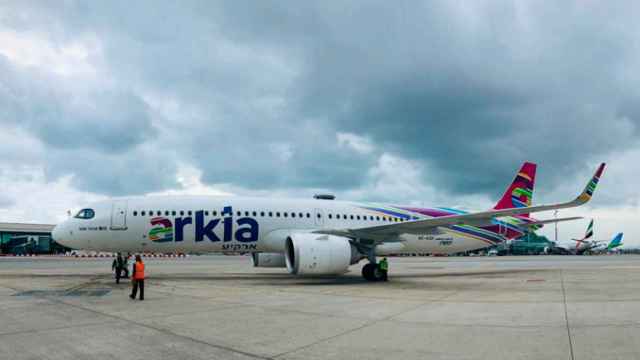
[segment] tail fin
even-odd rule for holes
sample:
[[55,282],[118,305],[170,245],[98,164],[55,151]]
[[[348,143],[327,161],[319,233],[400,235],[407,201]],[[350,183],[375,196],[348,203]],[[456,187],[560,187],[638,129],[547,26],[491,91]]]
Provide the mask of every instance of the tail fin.
[[[525,161],[515,178],[502,197],[499,202],[493,208],[497,210],[504,209],[526,207],[531,206],[535,180],[536,164]],[[524,214],[524,216],[528,216],[528,214]]]
[[623,233],[618,233],[614,238],[609,244],[607,248],[610,250],[615,248],[621,246],[622,244]]
[[585,233],[585,235],[583,239],[581,240],[585,240],[591,238],[593,235],[593,224],[594,220],[592,219],[589,224]]

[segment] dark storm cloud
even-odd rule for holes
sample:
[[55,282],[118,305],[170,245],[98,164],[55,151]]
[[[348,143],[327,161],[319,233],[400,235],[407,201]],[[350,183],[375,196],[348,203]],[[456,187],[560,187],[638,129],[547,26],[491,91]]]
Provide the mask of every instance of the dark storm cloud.
[[[168,166],[155,182],[127,189],[110,185],[108,172],[87,165],[88,159],[74,159],[61,168],[76,175],[76,184],[84,189],[111,192],[142,192],[172,185],[169,174],[181,161],[201,168],[204,182],[227,183],[256,189],[304,187],[346,189],[362,186],[369,171],[384,151],[426,164],[431,172],[423,174],[425,181],[452,193],[494,193],[505,185],[523,160],[540,162],[543,185],[551,186],[623,149],[638,146],[638,80],[631,70],[637,66],[637,23],[632,15],[635,4],[527,3],[380,2],[298,3],[236,1],[230,2],[142,3],[71,3],[53,7],[47,3],[22,5],[19,16],[0,18],[9,27],[23,30],[33,28],[47,33],[51,41],[63,42],[88,33],[100,39],[103,57],[101,65],[115,84],[108,92],[94,89],[80,102],[76,91],[53,107],[50,96],[26,87],[37,95],[32,103],[43,108],[34,114],[10,102],[0,103],[2,110],[24,114],[30,129],[48,144],[59,149],[87,147],[104,154],[123,152],[119,172],[136,163],[126,155],[144,143],[152,149],[171,149],[172,155],[145,160]],[[336,132],[354,133],[373,140],[376,151],[359,153],[337,146]],[[174,101],[173,109],[164,112],[158,108]],[[153,166],[139,167],[143,179]],[[98,101],[95,106],[85,107],[86,99]],[[7,64],[0,71],[18,72]],[[103,155],[117,165],[117,156]]]
[[46,144],[59,148],[96,148],[111,152],[122,152],[142,143],[155,133],[145,103],[134,94],[119,90],[69,89],[52,77],[36,72],[28,72],[11,65],[5,56],[0,55],[0,91],[0,106],[2,116],[0,122],[17,124],[31,131]]

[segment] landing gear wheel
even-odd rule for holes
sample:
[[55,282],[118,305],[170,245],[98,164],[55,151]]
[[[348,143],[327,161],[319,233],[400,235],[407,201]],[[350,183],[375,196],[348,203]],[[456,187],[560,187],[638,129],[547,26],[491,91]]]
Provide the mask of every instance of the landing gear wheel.
[[383,278],[383,274],[382,272],[376,264],[370,263],[368,263],[363,266],[362,271],[362,275],[366,280],[371,281],[381,281]]
[[366,280],[371,281],[375,281],[374,274],[376,267],[377,266],[371,263],[368,263],[363,266],[362,271],[362,275]]

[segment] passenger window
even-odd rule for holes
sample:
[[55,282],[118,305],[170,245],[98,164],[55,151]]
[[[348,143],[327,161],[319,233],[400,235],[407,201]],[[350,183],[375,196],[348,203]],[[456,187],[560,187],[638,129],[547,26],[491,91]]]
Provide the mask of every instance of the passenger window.
[[141,211],[141,216],[145,216],[145,211]]
[[280,217],[280,212],[276,212],[276,217]]
[[257,216],[257,212],[255,211],[253,211],[252,214],[252,216],[256,217]]
[[192,211],[189,210],[187,213],[189,217],[190,216],[192,215]]
[[217,211],[213,210],[215,211],[212,211],[212,216],[217,216]]
[[310,218],[310,213],[307,213],[306,216],[308,218]]
[[176,211],[175,210],[171,212],[172,216],[176,216]]
[[380,221],[380,217],[378,216],[376,216],[376,220],[379,221]]
[[180,213],[180,216],[184,216],[184,211],[181,210],[179,213]]
[[264,217],[265,216],[265,212],[263,211],[261,211],[260,214],[261,217]]
[[269,213],[268,211],[268,216],[271,217],[273,217],[273,213],[270,211]]
[[303,218],[303,216],[304,218],[303,213],[300,213],[298,214],[300,218]]
[[297,217],[296,216],[296,215],[293,211],[291,214],[292,219],[293,218]]
[[350,215],[350,219],[353,220],[354,220],[354,215]]
[[317,218],[321,218],[322,216],[319,212],[317,215]]
[[283,215],[284,217],[288,217],[288,213],[286,212],[284,212]]
[[328,217],[330,219],[332,219],[332,214],[329,214]]
[[137,211],[133,211],[133,216],[137,216]]
[[204,211],[204,215],[207,216],[209,216],[209,211]]
[[165,216],[169,216],[169,211],[165,211]]
[[247,216],[249,216],[249,211],[245,211],[245,216],[249,217]]

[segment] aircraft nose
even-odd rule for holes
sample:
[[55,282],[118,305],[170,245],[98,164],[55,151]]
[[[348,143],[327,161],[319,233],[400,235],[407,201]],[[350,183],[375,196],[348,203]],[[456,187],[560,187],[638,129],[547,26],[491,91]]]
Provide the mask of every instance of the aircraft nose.
[[56,225],[52,231],[51,235],[53,240],[54,241],[59,244],[68,247],[69,243],[69,234],[67,233],[65,237],[65,225],[66,224],[63,223]]

